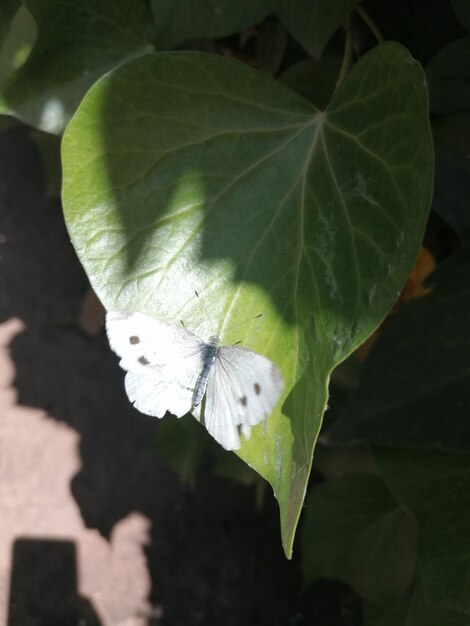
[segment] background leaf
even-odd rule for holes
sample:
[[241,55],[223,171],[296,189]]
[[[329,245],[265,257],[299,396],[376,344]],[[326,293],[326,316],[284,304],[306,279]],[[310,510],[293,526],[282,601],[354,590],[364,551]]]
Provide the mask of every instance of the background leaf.
[[304,579],[307,583],[323,577],[340,579],[347,583],[364,598],[372,602],[383,602],[386,598],[403,596],[412,584],[416,565],[416,524],[414,519],[400,508],[381,479],[375,476],[357,475],[340,477],[323,483],[314,487],[307,501],[307,510],[302,530],[302,554]]
[[338,56],[324,56],[318,61],[311,59],[304,59],[292,65],[279,76],[279,79],[284,82],[298,93],[309,100],[317,107],[321,109],[325,109],[329,103],[333,95],[335,89],[341,66],[341,58]]
[[267,19],[261,26],[256,46],[256,64],[258,68],[270,74],[275,75],[279,68],[285,53],[287,39],[286,32],[282,24],[276,19]]
[[466,29],[470,32],[470,6],[467,0],[451,0],[456,14]]
[[3,45],[4,40],[10,28],[11,22],[14,16],[17,12],[21,5],[20,0],[3,0],[0,6],[0,46]]
[[320,0],[313,2],[309,0],[297,0],[294,11],[292,7],[292,3],[288,0],[278,0],[279,6],[277,13],[289,32],[302,46],[310,55],[317,59],[321,56],[326,45],[334,33],[344,22],[358,3],[358,0]]
[[[470,303],[469,266],[466,262],[460,269],[461,282],[452,293],[436,286],[431,295],[406,304],[395,319],[390,319],[365,363],[360,385],[339,421],[333,426],[329,434],[333,441],[344,442],[365,440],[374,444],[418,446],[466,450],[470,449],[470,424],[468,420],[470,405],[468,362],[470,358],[470,348],[466,340],[470,330],[469,307]],[[442,273],[441,277],[444,282],[449,275]]]
[[399,504],[414,515],[419,525],[418,546],[418,566],[427,603],[448,609],[470,613],[470,551],[468,547],[468,538],[470,531],[470,455],[451,453],[446,454],[433,451],[403,451],[382,449],[375,454],[381,474]]
[[171,0],[151,0],[155,26],[155,36],[156,46],[161,49],[167,49],[191,39],[208,38],[220,38],[240,31],[261,21],[272,12],[277,0],[240,0],[236,3],[229,0],[219,0],[216,4],[211,0],[180,0],[177,4]]
[[421,583],[419,578],[411,595],[392,602],[379,605],[373,605],[366,603],[364,613],[364,626],[467,626],[468,622],[468,616],[460,612],[450,610],[426,603]]
[[38,39],[26,63],[0,88],[0,113],[7,113],[16,116],[27,123],[47,132],[60,134],[86,91],[100,76],[126,59],[152,51],[147,10],[144,0],[89,0],[84,3],[64,3],[59,0],[24,0],[24,4],[36,21],[38,28]]
[[[286,553],[290,553],[326,399],[329,373],[379,324],[399,292],[420,244],[430,200],[432,173],[432,148],[427,119],[427,97],[422,70],[401,46],[389,43],[369,52],[353,70],[324,114],[281,84],[241,64],[210,55],[181,53],[157,54],[130,62],[102,79],[90,90],[67,130],[63,143],[64,186],[63,196],[66,221],[74,244],[96,292],[108,309],[139,310],[173,322],[183,319],[187,327],[205,338],[218,331],[224,344],[239,341],[271,358],[281,367],[286,381],[285,398],[264,426],[255,428],[250,440],[244,442],[239,455],[271,483],[281,507],[282,534]],[[193,290],[201,293],[209,320]]]
[[[31,15],[24,6],[20,6],[18,10],[9,24],[9,29],[3,39],[0,51],[0,83],[2,83],[8,76],[25,62],[33,46],[37,36],[37,30],[36,25]],[[0,14],[0,22],[5,19],[4,15]]]
[[202,38],[220,38],[237,32],[260,22],[269,15],[277,14],[290,33],[308,53],[319,59],[326,44],[334,33],[348,17],[358,0],[296,0],[295,7],[287,0],[240,0],[236,2],[229,0],[218,0],[217,4],[210,0],[184,0],[176,3],[171,0],[151,0],[155,24],[157,48],[167,49],[188,40]]
[[450,44],[439,52],[431,61],[426,70],[430,94],[431,109],[433,113],[440,114],[453,113],[470,108],[470,35]]

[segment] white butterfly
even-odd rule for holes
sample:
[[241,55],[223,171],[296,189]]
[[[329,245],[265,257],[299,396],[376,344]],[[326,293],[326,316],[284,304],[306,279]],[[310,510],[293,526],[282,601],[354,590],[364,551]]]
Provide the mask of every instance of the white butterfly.
[[111,348],[121,357],[120,365],[126,371],[125,386],[128,398],[141,413],[162,418],[167,411],[179,417],[198,408],[205,394],[205,404],[202,408],[204,424],[211,435],[228,451],[240,448],[239,428],[247,439],[250,435],[251,427],[261,422],[272,411],[278,400],[284,385],[281,373],[271,360],[251,350],[233,345],[219,347],[219,337],[211,337],[207,342],[182,327],[172,325],[140,313],[129,314],[117,312],[108,312],[106,318],[106,329]]

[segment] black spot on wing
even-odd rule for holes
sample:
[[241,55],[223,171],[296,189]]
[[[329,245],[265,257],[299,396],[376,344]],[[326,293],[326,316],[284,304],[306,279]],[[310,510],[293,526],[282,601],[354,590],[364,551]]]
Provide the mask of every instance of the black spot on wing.
[[140,343],[140,339],[139,337],[134,335],[129,337],[129,343],[133,345]]
[[139,363],[141,363],[143,365],[147,365],[151,362],[144,356],[142,356],[138,358]]
[[256,394],[256,395],[260,395],[261,391],[261,385],[260,387],[259,383],[255,383],[254,386],[254,390]]
[[240,396],[240,403],[244,406],[248,405],[247,404],[247,398],[246,396],[242,396],[241,398]]

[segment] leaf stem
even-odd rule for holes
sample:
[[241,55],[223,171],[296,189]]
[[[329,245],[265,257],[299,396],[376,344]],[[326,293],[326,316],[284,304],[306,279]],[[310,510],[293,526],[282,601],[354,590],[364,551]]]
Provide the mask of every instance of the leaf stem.
[[366,10],[365,10],[360,4],[356,6],[356,11],[368,27],[375,37],[378,43],[382,43],[384,40],[383,36],[379,29]]
[[345,78],[352,64],[353,50],[353,45],[350,20],[349,17],[345,26],[346,34],[344,52],[343,58],[338,78],[335,85],[336,89],[341,85]]

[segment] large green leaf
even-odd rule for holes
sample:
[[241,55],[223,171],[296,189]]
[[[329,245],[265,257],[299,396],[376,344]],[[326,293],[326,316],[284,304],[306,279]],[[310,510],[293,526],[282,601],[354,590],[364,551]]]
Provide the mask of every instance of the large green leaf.
[[381,473],[394,497],[404,509],[412,513],[418,521],[418,566],[427,603],[452,610],[463,611],[470,614],[470,549],[469,545],[470,527],[470,455],[466,454],[416,451],[379,450],[376,456]]
[[59,0],[24,0],[25,5],[36,21],[38,28],[38,39],[28,59],[0,89],[0,113],[11,114],[44,131],[60,134],[86,91],[103,74],[127,59],[148,52],[152,49],[148,14],[144,0],[87,0],[83,2],[63,2]]
[[162,53],[132,61],[104,77],[89,91],[63,137],[64,211],[73,243],[97,293],[107,308],[139,310],[176,323],[180,321],[204,338],[217,331],[225,344],[238,341],[274,360],[283,372],[286,384],[284,397],[265,425],[256,428],[238,454],[270,482],[280,504],[283,540],[288,555],[303,500],[313,452],[327,398],[327,385],[332,368],[346,357],[381,321],[397,295],[413,263],[427,217],[431,193],[433,160],[424,76],[421,67],[398,44],[386,44],[370,52],[355,67],[324,113],[278,82],[243,65],[219,57],[195,53]]
[[341,579],[353,587],[363,598],[373,602],[380,602],[392,597],[399,597],[405,594],[412,584],[416,565],[416,524],[414,518],[401,509],[379,477],[366,475],[342,476],[328,481],[313,488],[307,502],[307,511],[302,530],[302,555],[304,580],[309,582],[322,577]]
[[170,48],[187,40],[199,38],[214,38],[227,36],[259,22],[270,14],[277,14],[295,39],[314,57],[319,57],[329,39],[346,19],[359,0],[296,0],[295,4],[287,0],[222,0],[177,0],[151,0],[155,21],[156,43],[159,48]]

